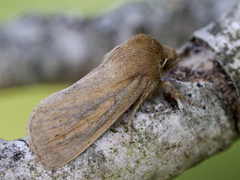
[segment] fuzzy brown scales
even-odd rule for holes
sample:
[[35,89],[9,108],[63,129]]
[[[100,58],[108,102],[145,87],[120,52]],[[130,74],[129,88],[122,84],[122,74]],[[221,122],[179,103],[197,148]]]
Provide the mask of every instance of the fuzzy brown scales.
[[29,119],[27,129],[30,148],[35,154],[36,158],[47,170],[55,169],[67,163],[83,152],[87,148],[100,136],[120,117],[126,112],[129,107],[133,105],[133,111],[129,120],[129,132],[131,138],[131,120],[138,109],[143,102],[157,93],[167,90],[172,90],[177,96],[181,94],[167,81],[161,81],[161,79],[166,73],[174,68],[179,60],[179,58],[175,50],[163,46],[152,37],[144,34],[140,34],[131,38],[121,45],[116,47],[106,55],[104,61],[100,65],[70,87],[51,95],[39,103],[32,112]]

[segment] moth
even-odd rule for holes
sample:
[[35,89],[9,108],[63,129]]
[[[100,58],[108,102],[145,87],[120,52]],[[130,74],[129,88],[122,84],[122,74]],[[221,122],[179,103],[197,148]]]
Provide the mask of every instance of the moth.
[[133,109],[128,124],[130,135],[131,133],[131,121],[141,104],[147,99],[157,93],[162,92],[173,86],[167,81],[161,81],[162,77],[176,66],[179,58],[175,50],[162,45],[151,36],[143,34],[138,34],[115,48],[105,55],[103,62],[96,68],[71,86],[65,89],[51,95],[39,103],[33,110],[28,121],[27,132],[30,148],[34,153],[37,161],[41,163],[46,169],[51,170],[55,169],[67,163],[79,155],[97,139],[116,121],[132,106]]

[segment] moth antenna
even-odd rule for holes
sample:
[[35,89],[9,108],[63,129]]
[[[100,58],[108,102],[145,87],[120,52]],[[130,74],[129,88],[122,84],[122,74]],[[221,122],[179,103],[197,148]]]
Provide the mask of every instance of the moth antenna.
[[168,62],[168,57],[167,59],[166,57],[163,63],[163,65],[160,65],[160,77],[162,77],[162,72],[163,68],[166,64],[167,60]]
[[168,58],[165,58],[163,65],[162,64],[161,68],[162,70],[168,60]]

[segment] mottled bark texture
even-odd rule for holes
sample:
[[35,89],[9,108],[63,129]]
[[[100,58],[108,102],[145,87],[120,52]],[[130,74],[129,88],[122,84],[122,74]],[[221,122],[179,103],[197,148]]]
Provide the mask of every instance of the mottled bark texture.
[[194,104],[189,104],[181,99],[181,103],[176,104],[172,98],[168,95],[159,94],[159,96],[145,102],[141,107],[133,120],[133,143],[128,143],[129,137],[127,131],[127,120],[129,117],[129,113],[125,114],[120,125],[113,126],[88,148],[85,152],[69,163],[58,169],[51,171],[47,171],[34,162],[34,156],[28,147],[27,138],[10,142],[4,141],[0,141],[0,178],[13,179],[21,178],[46,179],[54,178],[59,179],[169,179],[174,177],[205,159],[227,148],[234,143],[239,136],[239,127],[238,123],[239,119],[239,77],[240,56],[239,52],[240,42],[240,2],[235,8],[228,13],[223,15],[218,22],[214,22],[202,29],[193,33],[192,37],[179,51],[181,58],[178,68],[171,72],[169,76],[170,81],[179,89],[182,94],[191,100]]

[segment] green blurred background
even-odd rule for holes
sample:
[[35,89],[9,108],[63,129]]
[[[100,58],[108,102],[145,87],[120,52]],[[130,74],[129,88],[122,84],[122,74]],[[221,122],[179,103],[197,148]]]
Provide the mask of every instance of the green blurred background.
[[[27,120],[33,108],[44,98],[53,93],[69,86],[71,84],[63,83],[61,84],[42,84],[26,86],[14,87],[4,89],[0,89],[0,138],[7,140],[13,140],[18,138],[25,137]],[[35,10],[45,13],[52,13],[61,11],[73,13],[80,12],[86,16],[92,16],[110,9],[113,7],[120,6],[127,2],[127,0],[105,0],[99,1],[95,0],[79,1],[72,0],[64,1],[50,0],[52,1],[42,0],[1,0],[0,5],[0,22],[6,22],[12,18],[19,16],[23,12]],[[178,180],[240,180],[240,165],[237,163],[240,162],[240,155],[239,151],[240,147],[240,140],[230,148],[230,149],[223,153],[219,154],[191,169],[174,179]]]

